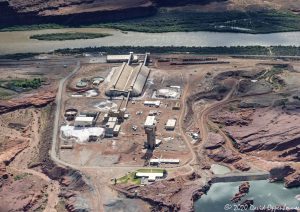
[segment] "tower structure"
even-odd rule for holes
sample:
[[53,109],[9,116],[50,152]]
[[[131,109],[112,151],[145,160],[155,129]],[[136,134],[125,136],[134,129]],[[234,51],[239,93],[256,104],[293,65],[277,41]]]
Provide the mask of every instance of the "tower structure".
[[156,144],[156,138],[155,134],[156,130],[156,121],[155,116],[147,116],[144,126],[145,133],[147,134],[147,142],[146,144],[148,149],[154,149]]

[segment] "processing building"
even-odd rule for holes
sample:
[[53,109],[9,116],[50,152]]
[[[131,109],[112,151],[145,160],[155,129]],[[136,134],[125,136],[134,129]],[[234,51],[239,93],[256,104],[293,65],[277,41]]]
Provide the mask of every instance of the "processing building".
[[124,63],[114,71],[113,75],[106,91],[106,95],[112,97],[123,95],[126,96],[130,93],[130,96],[134,96],[133,97],[141,95],[150,73],[150,69],[145,65],[145,61],[147,61],[147,53],[144,61],[135,66],[130,64],[130,61]]

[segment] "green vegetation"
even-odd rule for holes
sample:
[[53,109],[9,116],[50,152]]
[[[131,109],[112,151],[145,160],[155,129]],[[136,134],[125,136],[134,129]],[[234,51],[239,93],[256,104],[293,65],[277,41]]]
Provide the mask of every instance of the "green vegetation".
[[86,39],[91,39],[100,38],[104,37],[111,36],[111,34],[105,33],[84,33],[76,32],[74,33],[58,33],[46,34],[42,34],[34,35],[30,36],[30,39],[44,40],[47,41],[59,41],[67,40]]
[[66,28],[66,26],[54,24],[37,24],[33,25],[19,25],[8,27],[4,27],[0,29],[0,32],[13,31],[25,31],[36,30],[51,29],[55,29]]
[[89,27],[102,27],[113,28],[128,31],[135,31],[152,33],[165,32],[194,31],[208,31],[229,32],[254,33],[268,33],[277,32],[296,31],[300,30],[300,15],[294,14],[290,12],[281,12],[273,10],[255,11],[247,11],[245,12],[241,11],[219,12],[208,12],[186,11],[160,9],[156,15],[149,17],[102,24],[96,24]]
[[8,83],[8,87],[13,90],[14,90],[14,88],[31,89],[36,89],[40,87],[42,82],[40,78],[35,78],[31,80],[26,79],[18,80],[13,80]]
[[[21,92],[28,91],[30,90],[39,88],[42,84],[42,80],[39,78],[34,78],[32,79],[17,79],[6,81],[4,81],[0,82],[0,87],[3,92],[3,97],[7,96],[13,92]],[[6,94],[6,96],[4,92],[8,93]],[[1,97],[1,93],[0,91],[0,95]]]
[[[266,10],[256,11],[237,11],[215,12],[184,11],[176,9],[166,10],[168,9],[159,9],[155,15],[149,17],[113,22],[103,23],[99,23],[91,25],[82,25],[81,28],[91,27],[96,28],[102,27],[119,29],[126,31],[134,31],[155,33],[160,32],[198,31],[236,32],[247,33],[268,33],[277,32],[296,31],[300,30],[300,15],[285,11]],[[47,29],[53,29],[66,28],[70,27],[69,25],[45,24],[38,25],[34,25],[14,26],[0,29],[0,31],[21,31]]]
[[132,172],[128,174],[118,179],[117,178],[117,183],[123,184],[128,183],[136,184],[137,185],[141,184],[141,180],[140,178],[136,178],[135,176],[136,172]]
[[148,173],[163,173],[166,171],[163,169],[140,169],[135,172]]
[[39,55],[39,53],[18,53],[14,54],[10,54],[4,55],[0,55],[0,59],[4,59],[19,60],[29,58]]
[[15,181],[24,179],[26,177],[31,175],[33,175],[28,173],[25,173],[21,174],[14,176],[14,179]]
[[[292,46],[274,46],[270,47],[258,46],[246,46],[224,47],[186,47],[164,46],[165,47],[147,46],[144,47],[140,46],[110,46],[106,47],[89,47],[85,48],[65,49],[55,50],[54,53],[65,54],[75,54],[90,53],[101,52],[109,54],[127,54],[132,51],[135,52],[145,52],[160,53],[164,54],[165,53],[186,53],[204,55],[253,55],[278,56],[282,55],[287,56],[300,56],[300,47]],[[270,55],[270,50],[268,49],[272,49],[272,55]]]
[[[138,46],[109,46],[105,47],[94,47],[80,48],[68,49],[70,48],[55,50],[53,53],[70,55],[86,53],[98,53],[100,52],[110,54],[127,54],[132,51],[135,52],[148,52],[165,54],[172,53],[185,53],[189,54],[210,55],[234,55],[236,56],[243,55],[247,57],[247,55],[268,56],[300,56],[300,47],[294,46],[273,46],[269,47],[259,46],[244,46],[222,47],[185,47],[165,46],[161,47],[155,46],[144,46],[146,47]],[[0,59],[6,59],[19,60],[33,57],[39,55],[39,53],[18,53],[16,54],[0,55]]]
[[167,172],[163,169],[138,169],[137,171],[131,172],[124,176],[118,179],[117,179],[116,183],[124,184],[127,183],[139,185],[141,184],[141,178],[137,178],[136,175],[137,172],[148,173],[163,173]]

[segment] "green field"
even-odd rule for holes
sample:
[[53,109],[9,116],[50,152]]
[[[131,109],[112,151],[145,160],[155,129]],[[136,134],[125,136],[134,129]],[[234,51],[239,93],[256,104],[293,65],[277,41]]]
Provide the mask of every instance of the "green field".
[[42,83],[41,79],[39,78],[35,78],[33,79],[24,79],[12,80],[5,84],[7,87],[8,88],[12,90],[25,89],[31,90],[32,89],[36,89],[40,87]]
[[141,178],[139,178],[135,177],[135,176],[137,172],[148,173],[162,173],[167,172],[163,169],[138,169],[137,171],[131,172],[124,176],[118,179],[117,179],[116,183],[125,184],[127,183],[139,185],[141,184]]
[[122,184],[124,184],[129,183],[138,185],[141,184],[141,180],[140,178],[136,178],[135,176],[136,172],[132,172],[128,174],[118,179],[117,178],[117,183]]
[[39,78],[34,78],[32,79],[22,79],[4,80],[0,81],[0,99],[8,99],[12,96],[19,93],[28,91],[39,88],[42,84],[42,80]]
[[30,36],[30,39],[42,40],[49,41],[58,41],[69,40],[86,39],[90,39],[101,38],[109,36],[111,36],[111,34],[105,33],[85,33],[76,32],[72,33],[60,33],[42,34],[34,35]]

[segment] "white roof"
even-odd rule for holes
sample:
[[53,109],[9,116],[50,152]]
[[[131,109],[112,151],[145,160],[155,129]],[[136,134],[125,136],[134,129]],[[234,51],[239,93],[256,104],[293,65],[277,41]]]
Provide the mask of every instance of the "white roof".
[[145,172],[137,172],[136,175],[138,177],[143,177],[154,178],[155,179],[157,177],[163,177],[164,174],[163,173],[159,173]]
[[116,126],[116,122],[109,122],[106,124],[106,128],[112,129]]
[[117,117],[109,117],[108,122],[117,122]]
[[159,106],[161,102],[158,100],[156,101],[144,101],[144,104],[147,105],[155,105]]
[[147,116],[146,120],[144,124],[145,127],[151,127],[155,126],[156,123],[155,116]]
[[92,122],[94,119],[94,117],[81,116],[77,116],[75,119],[75,122]]
[[107,55],[107,60],[128,60],[130,57],[130,55]]
[[177,120],[175,119],[168,119],[167,124],[166,122],[166,127],[175,127],[176,123]]
[[178,163],[181,161],[178,159],[150,159],[150,163]]
[[93,83],[94,83],[97,84],[95,83],[100,84],[100,80],[94,80]]
[[121,131],[120,130],[121,125],[116,125],[113,130],[113,131],[117,132]]

